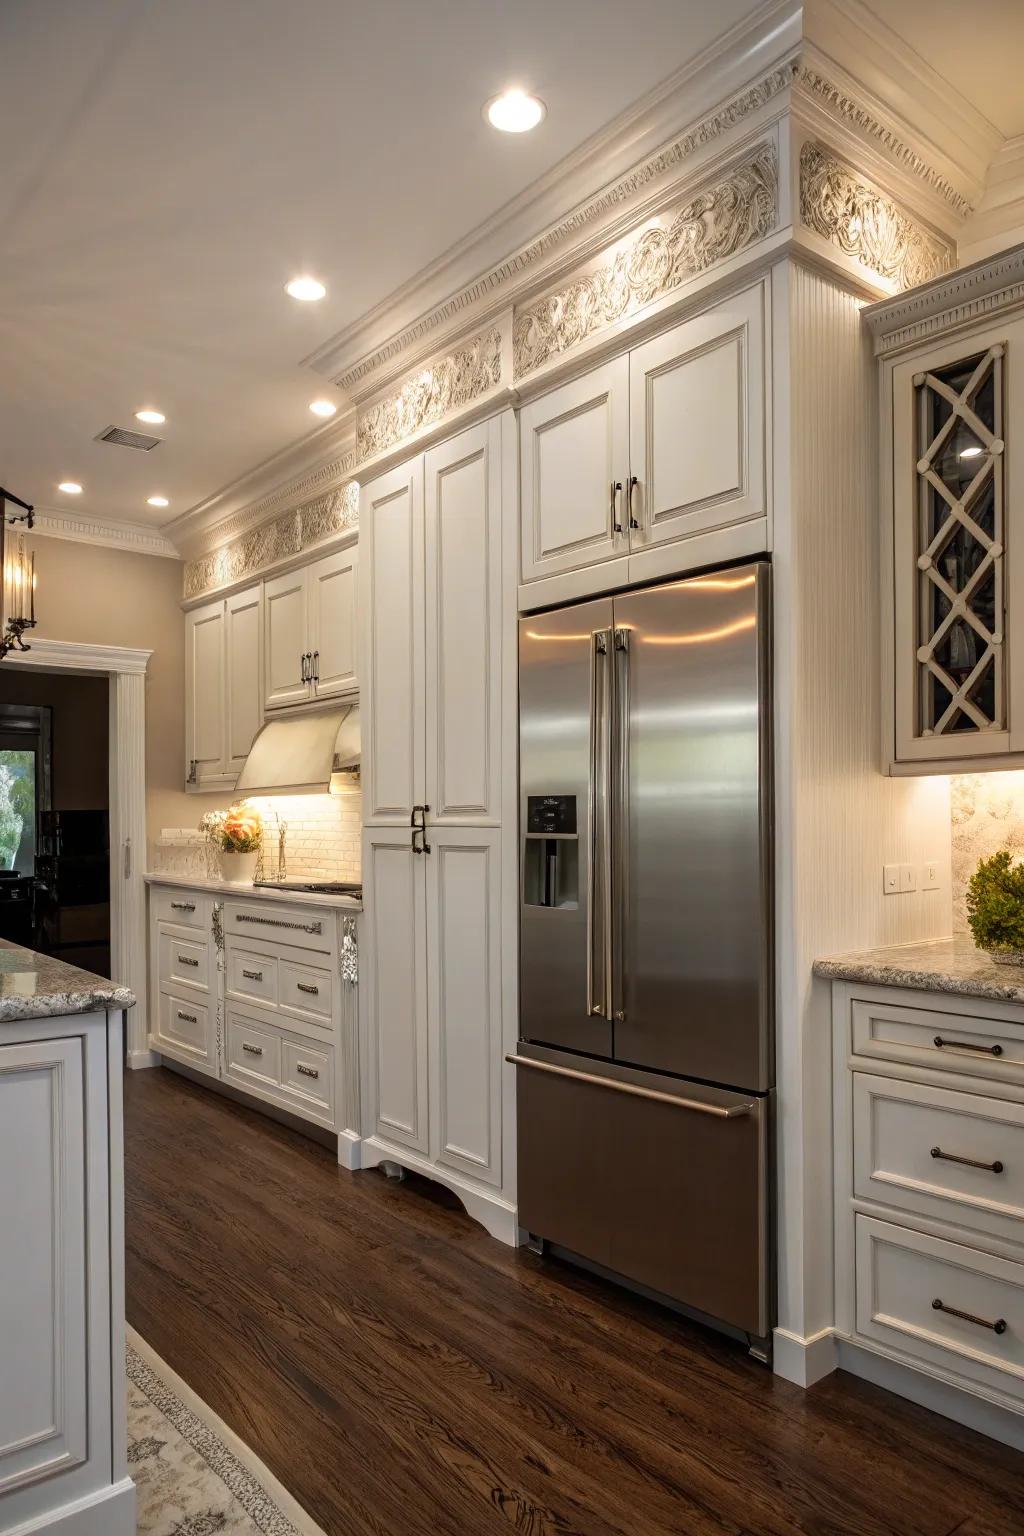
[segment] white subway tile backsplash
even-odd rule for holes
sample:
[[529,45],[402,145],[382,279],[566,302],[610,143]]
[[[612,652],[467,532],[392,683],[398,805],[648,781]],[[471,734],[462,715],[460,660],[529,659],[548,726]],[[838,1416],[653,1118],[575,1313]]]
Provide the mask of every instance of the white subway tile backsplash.
[[278,831],[282,822],[286,825],[285,842],[288,878],[314,878],[358,882],[361,878],[361,792],[357,789],[347,789],[341,793],[304,796],[252,797],[249,802],[258,808],[264,820],[264,862],[267,878],[274,878],[278,872]]

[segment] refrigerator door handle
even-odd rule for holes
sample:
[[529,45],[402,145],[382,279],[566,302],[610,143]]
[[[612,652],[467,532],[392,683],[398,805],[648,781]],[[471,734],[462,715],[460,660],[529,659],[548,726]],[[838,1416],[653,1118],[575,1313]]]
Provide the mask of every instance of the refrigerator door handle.
[[610,748],[609,737],[610,687],[609,652],[612,638],[610,630],[594,632],[591,663],[590,762],[588,819],[589,823],[589,878],[587,884],[587,1015],[607,1018],[610,1005],[610,861],[609,794]]
[[677,1108],[724,1119],[742,1118],[756,1112],[757,1104],[752,1101],[725,1106],[653,1090],[640,1085],[621,1081],[542,1061],[516,1053],[509,1053],[504,1057],[507,1063],[567,1078],[632,1096],[667,1104]]
[[609,904],[612,965],[611,1003],[614,1021],[625,1022],[624,993],[624,973],[625,965],[624,938],[628,908],[628,859],[630,664],[629,627],[616,627],[614,631],[614,682],[615,718],[612,745],[614,803],[610,806],[611,841],[610,890],[614,892],[614,902]]

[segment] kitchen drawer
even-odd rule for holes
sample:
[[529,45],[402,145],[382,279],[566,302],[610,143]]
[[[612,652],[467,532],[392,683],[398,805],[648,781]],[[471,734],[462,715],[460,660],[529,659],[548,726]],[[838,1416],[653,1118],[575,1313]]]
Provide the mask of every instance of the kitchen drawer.
[[183,930],[194,936],[185,937],[161,923],[158,929],[158,976],[161,987],[185,987],[208,993],[211,981],[210,946],[208,939],[194,930]]
[[278,959],[254,949],[250,950],[232,941],[227,944],[227,991],[233,996],[274,1008],[278,999]]
[[281,1046],[281,1082],[284,1089],[301,1097],[313,1109],[329,1120],[333,1120],[333,1053],[329,1047],[324,1049],[311,1049],[307,1042],[282,1037]]
[[200,1063],[213,1064],[210,1031],[210,1016],[208,1006],[183,991],[180,996],[166,990],[160,993],[158,1005],[158,1038],[169,1045],[184,1059],[194,1059]]
[[855,1056],[905,1063],[1024,1087],[1024,1012],[1020,1024],[935,1009],[920,1008],[884,1001],[854,999],[852,1006],[852,1048]]
[[1024,1399],[1024,1264],[859,1214],[856,1218],[857,1331],[864,1337],[900,1351],[932,1367],[954,1372],[981,1386]]
[[225,1077],[243,1085],[278,1086],[281,1074],[281,1043],[276,1031],[229,1009],[227,1019],[225,1041]]
[[186,889],[172,889],[150,886],[150,912],[156,920],[182,927],[197,928],[208,934],[211,930],[213,898],[209,895]]
[[261,902],[237,902],[225,901],[224,924],[226,936],[262,940],[333,955],[335,948],[335,913],[329,909],[281,907]]
[[854,1128],[854,1192],[857,1197],[917,1212],[927,1217],[956,1223],[1024,1245],[1024,1105],[949,1089],[857,1072],[853,1074]]
[[331,972],[283,959],[280,966],[279,1003],[282,1012],[293,1013],[329,1029],[333,1023],[332,1008],[333,977]]

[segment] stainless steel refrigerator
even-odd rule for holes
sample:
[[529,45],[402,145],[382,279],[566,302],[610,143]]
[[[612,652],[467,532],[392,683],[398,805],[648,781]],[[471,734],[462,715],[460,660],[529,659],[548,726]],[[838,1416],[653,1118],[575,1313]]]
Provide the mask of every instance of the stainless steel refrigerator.
[[769,1136],[773,1077],[770,679],[770,568],[764,561],[527,617],[520,622],[521,911],[520,1042],[517,1051],[519,1220],[530,1233],[740,1332],[763,1354],[773,1319]]

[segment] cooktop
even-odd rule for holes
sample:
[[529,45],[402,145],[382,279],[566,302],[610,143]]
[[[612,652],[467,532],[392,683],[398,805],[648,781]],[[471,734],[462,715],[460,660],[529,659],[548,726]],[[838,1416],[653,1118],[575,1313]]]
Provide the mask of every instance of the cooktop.
[[256,888],[262,888],[320,894],[345,895],[361,899],[362,895],[362,887],[360,883],[303,881],[298,879],[286,879],[281,881],[265,880],[255,882]]

